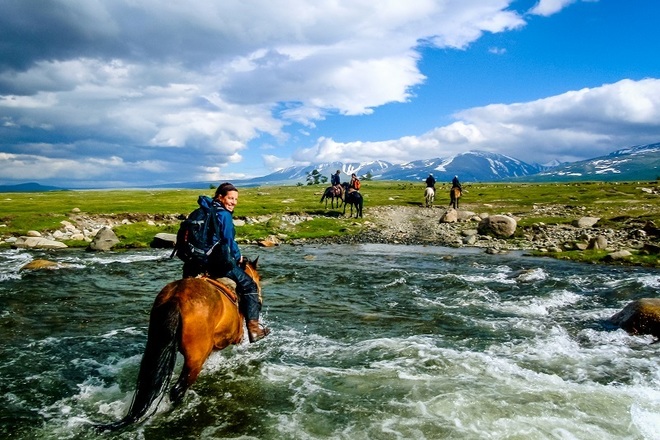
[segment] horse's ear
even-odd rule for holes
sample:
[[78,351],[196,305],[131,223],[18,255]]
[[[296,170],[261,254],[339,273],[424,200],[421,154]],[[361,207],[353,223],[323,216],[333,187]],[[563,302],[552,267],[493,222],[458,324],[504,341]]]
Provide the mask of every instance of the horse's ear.
[[259,256],[257,256],[251,263],[256,270],[258,264]]

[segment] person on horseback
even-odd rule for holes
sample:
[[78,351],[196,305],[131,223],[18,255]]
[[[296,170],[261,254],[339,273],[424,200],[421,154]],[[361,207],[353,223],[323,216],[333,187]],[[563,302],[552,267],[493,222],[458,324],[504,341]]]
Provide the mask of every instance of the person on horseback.
[[204,265],[194,260],[184,263],[183,270],[183,277],[195,277],[206,272],[212,278],[228,277],[237,283],[236,291],[240,296],[240,304],[247,323],[249,341],[253,343],[261,339],[270,333],[269,329],[259,324],[259,317],[261,306],[257,285],[241,266],[244,260],[235,238],[235,230],[233,222],[233,212],[238,202],[238,190],[232,183],[226,182],[218,186],[213,199],[213,207],[215,211],[217,228],[214,233],[214,241],[213,250],[210,254],[208,264]]
[[455,187],[459,188],[459,189],[462,195],[462,187],[460,183],[457,175],[455,175],[452,181],[452,188]]
[[337,186],[341,185],[340,179],[340,175],[341,171],[337,169],[336,173],[331,175],[331,185],[336,187]]
[[354,172],[351,176],[351,179],[349,184],[349,188],[352,190],[357,191],[359,190],[361,185],[360,181]]
[[432,174],[429,174],[425,181],[427,187],[433,188],[433,189],[435,193],[435,185],[436,181]]

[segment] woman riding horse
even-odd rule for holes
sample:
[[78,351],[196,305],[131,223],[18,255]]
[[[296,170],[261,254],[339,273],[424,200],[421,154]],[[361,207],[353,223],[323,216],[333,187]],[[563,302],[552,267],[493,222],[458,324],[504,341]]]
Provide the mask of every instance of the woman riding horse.
[[[143,418],[155,400],[163,397],[166,389],[171,382],[178,351],[183,355],[184,364],[176,384],[170,391],[170,401],[179,402],[187,390],[196,380],[206,360],[213,350],[221,350],[232,344],[237,344],[243,340],[243,317],[240,311],[234,282],[227,278],[216,280],[208,278],[185,278],[168,284],[158,293],[151,310],[146,347],[140,365],[134,397],[127,415],[117,422],[94,426],[98,430],[118,430]],[[253,261],[246,260],[242,263],[243,269],[255,283],[261,296],[260,277],[256,271],[258,258]]]
[[344,206],[343,215],[345,215],[346,205],[350,205],[351,209],[350,215],[352,218],[353,212],[353,206],[355,206],[356,210],[355,218],[362,218],[363,204],[363,197],[359,191],[349,187],[349,183],[344,182],[341,186],[344,186],[344,190],[345,194],[344,199]]

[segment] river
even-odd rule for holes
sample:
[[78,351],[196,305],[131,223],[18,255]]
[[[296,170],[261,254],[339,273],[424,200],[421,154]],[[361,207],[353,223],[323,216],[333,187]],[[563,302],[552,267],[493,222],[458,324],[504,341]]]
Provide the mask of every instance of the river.
[[[174,407],[164,398],[150,419],[120,432],[99,434],[89,429],[91,423],[119,420],[130,403],[145,342],[149,311],[157,291],[180,274],[181,261],[168,259],[168,250],[141,250],[112,253],[88,253],[77,250],[50,252],[0,250],[0,438],[12,439],[496,439],[660,439],[660,347],[650,336],[631,336],[606,324],[608,318],[634,299],[659,296],[660,271],[656,269],[580,264],[517,254],[489,255],[478,249],[366,244],[349,246],[315,245],[243,249],[248,256],[259,256],[265,302],[262,316],[273,334],[255,344],[244,343],[213,354],[182,404]],[[57,270],[21,271],[21,266],[40,257],[62,264]]]

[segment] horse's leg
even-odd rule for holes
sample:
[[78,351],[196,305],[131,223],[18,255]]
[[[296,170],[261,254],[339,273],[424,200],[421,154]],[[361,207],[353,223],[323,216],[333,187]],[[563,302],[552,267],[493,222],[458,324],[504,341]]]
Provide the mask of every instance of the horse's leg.
[[180,375],[170,394],[170,400],[175,403],[181,400],[186,391],[196,380],[202,368],[204,363],[213,350],[213,329],[206,317],[190,316],[189,319],[185,319],[181,334],[180,352],[184,355],[184,364]]
[[196,380],[200,373],[203,365],[210,352],[206,355],[201,357],[191,358],[185,358],[184,363],[181,373],[177,382],[170,392],[170,400],[174,403],[179,403],[188,389],[189,389]]

